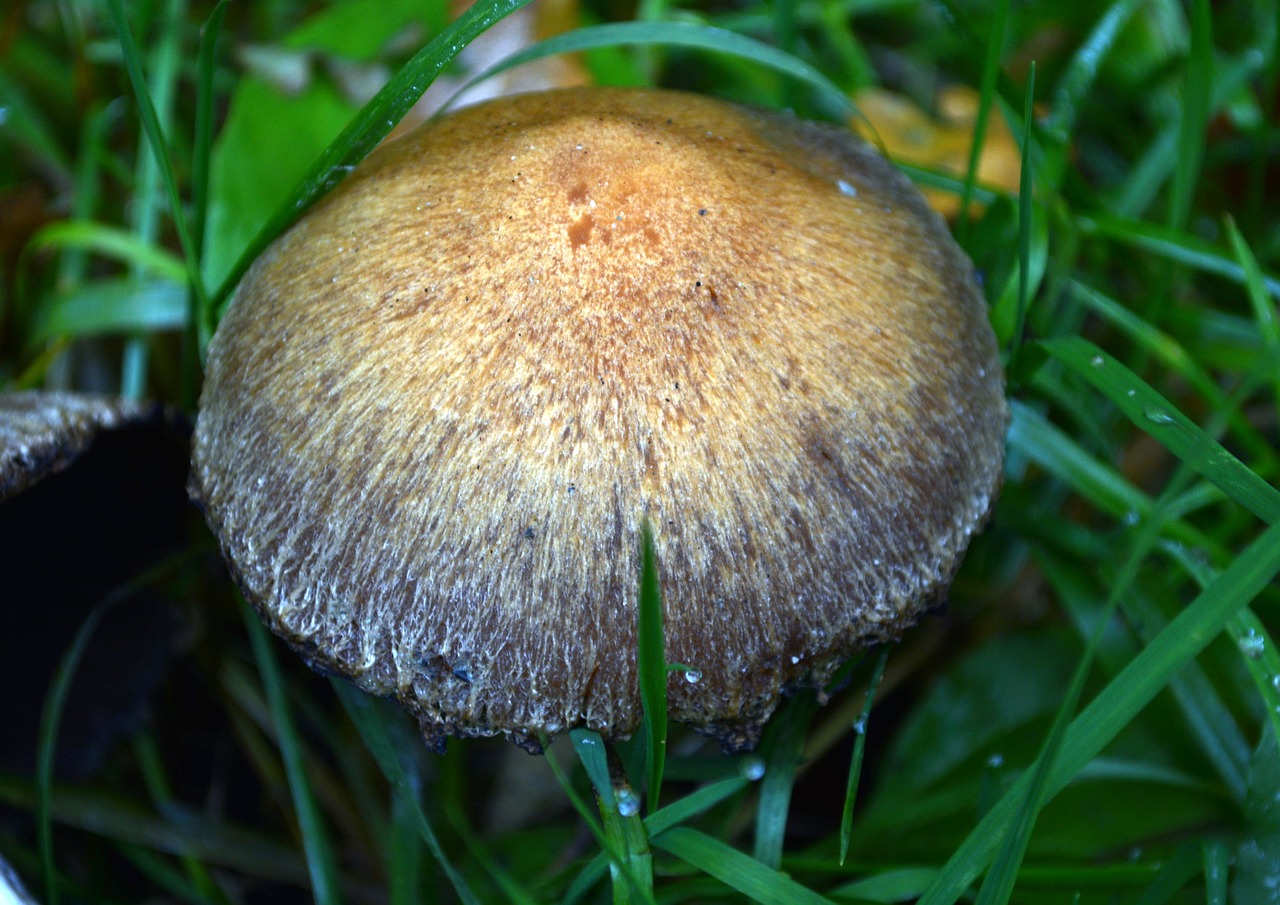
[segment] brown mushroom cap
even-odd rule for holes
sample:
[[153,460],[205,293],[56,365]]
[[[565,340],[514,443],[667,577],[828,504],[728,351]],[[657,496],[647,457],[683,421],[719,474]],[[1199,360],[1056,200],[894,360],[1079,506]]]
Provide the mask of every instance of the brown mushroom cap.
[[663,91],[588,89],[512,97],[448,115],[382,148],[268,250],[250,270],[213,341],[197,430],[193,487],[243,588],[270,626],[316,665],[348,675],[367,692],[395,696],[418,717],[426,737],[507,733],[522,741],[583,724],[613,738],[633,732],[641,718],[636,676],[637,551],[642,520],[652,522],[665,602],[666,658],[700,672],[697,683],[673,673],[668,683],[669,715],[737,745],[752,745],[787,684],[821,684],[853,649],[896,635],[943,592],[998,488],[1006,413],[995,340],[969,263],[911,184],[846,130],[696,96]]
[[110,397],[67,392],[14,391],[0,393],[0,503],[18,494],[50,475],[62,471],[90,447],[99,432],[113,430],[158,416],[159,408],[151,404]]

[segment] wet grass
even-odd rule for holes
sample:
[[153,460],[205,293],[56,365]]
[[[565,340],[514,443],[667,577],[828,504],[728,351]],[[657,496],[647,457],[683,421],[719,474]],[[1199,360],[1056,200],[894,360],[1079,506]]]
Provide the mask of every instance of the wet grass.
[[[1016,137],[1020,191],[976,179],[981,149],[963,149],[964,171],[903,165],[918,182],[982,204],[962,207],[954,231],[979,268],[1005,359],[1013,411],[1003,496],[957,579],[948,605],[887,654],[862,658],[825,708],[803,693],[786,701],[756,754],[727,757],[651,708],[643,736],[610,752],[582,731],[533,760],[501,740],[453,741],[444,756],[428,755],[395,709],[310,674],[249,618],[211,561],[197,516],[191,517],[192,554],[147,572],[88,612],[59,672],[22,692],[47,700],[38,757],[0,770],[0,849],[45,901],[590,901],[1097,902],[1266,901],[1279,881],[1280,653],[1276,651],[1280,442],[1280,127],[1277,123],[1277,10],[1274,2],[1087,2],[1062,13],[1050,5],[750,0],[734,7],[658,2],[542,7],[548,40],[525,55],[573,51],[572,64],[598,83],[658,83],[843,119],[861,90],[879,83],[929,109],[942,85],[976,88],[972,133],[992,137],[997,119]],[[205,346],[238,276],[254,255],[388,133],[438,74],[460,85],[498,59],[463,73],[456,58],[464,45],[521,2],[483,0],[454,22],[443,3],[243,4],[20,2],[0,20],[0,196],[5,275],[0,322],[0,379],[9,387],[74,388],[156,398],[192,410]],[[80,745],[82,727],[58,720],[81,655],[107,611],[128,608],[137,583],[170,600],[184,625],[166,673],[120,741],[74,780],[54,773],[56,750]],[[644,682],[661,688],[661,629],[648,591]],[[630,797],[662,787],[641,809]]]

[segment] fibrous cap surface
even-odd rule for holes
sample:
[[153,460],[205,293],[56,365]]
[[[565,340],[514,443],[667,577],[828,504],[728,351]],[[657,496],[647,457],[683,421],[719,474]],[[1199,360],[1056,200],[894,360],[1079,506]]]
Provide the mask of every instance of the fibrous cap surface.
[[735,744],[751,744],[787,683],[821,683],[852,649],[896,634],[943,591],[998,487],[1006,408],[996,346],[969,263],[908,181],[846,131],[685,94],[591,88],[509,98],[447,116],[381,149],[264,254],[247,275],[213,341],[197,433],[193,486],[245,591],[270,625],[314,663],[405,703],[431,735],[508,733],[525,739],[583,724],[614,737],[632,732],[640,718],[635,651],[638,535],[643,518],[653,523],[664,595],[667,659],[697,669],[697,683],[674,672],[668,684],[670,714]]

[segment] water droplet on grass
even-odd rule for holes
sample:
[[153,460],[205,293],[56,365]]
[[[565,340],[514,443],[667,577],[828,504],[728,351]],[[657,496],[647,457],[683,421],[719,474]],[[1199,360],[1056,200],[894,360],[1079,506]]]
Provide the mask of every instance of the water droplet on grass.
[[1158,407],[1149,406],[1144,409],[1144,415],[1148,421],[1160,425],[1169,425],[1175,423],[1175,417],[1168,411]]
[[695,669],[685,670],[684,676],[687,682],[691,684],[696,684],[701,681],[702,677],[701,671]]
[[639,796],[633,791],[629,789],[617,790],[616,797],[618,813],[622,816],[627,817],[633,816],[639,812],[641,800]]
[[748,757],[743,759],[739,767],[740,774],[745,778],[751,781],[758,781],[765,775],[766,769],[765,761],[758,757]]
[[1257,659],[1261,657],[1265,651],[1265,639],[1251,630],[1248,634],[1241,638],[1238,643],[1239,648],[1244,655],[1250,659]]

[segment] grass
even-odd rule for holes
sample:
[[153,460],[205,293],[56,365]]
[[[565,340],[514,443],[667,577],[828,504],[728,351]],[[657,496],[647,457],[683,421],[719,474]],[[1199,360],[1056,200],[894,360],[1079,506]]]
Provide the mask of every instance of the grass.
[[[661,601],[644,558],[646,732],[611,751],[581,730],[532,760],[500,740],[451,741],[443,757],[425,752],[396,710],[310,673],[242,612],[228,580],[209,565],[207,535],[191,515],[189,552],[161,560],[89,603],[57,674],[37,676],[19,693],[47,701],[38,758],[0,763],[0,851],[47,902],[65,901],[638,902],[1181,902],[1270,901],[1279,878],[1280,591],[1280,144],[1277,3],[1140,0],[1054,5],[783,0],[726,5],[666,2],[627,7],[598,0],[541,12],[556,34],[522,52],[521,61],[562,53],[595,82],[673,85],[833,119],[852,117],[858,91],[879,82],[928,107],[941,84],[974,86],[978,136],[1003,117],[1020,143],[1021,190],[1011,193],[977,180],[978,146],[957,174],[904,164],[910,176],[968,201],[954,229],[980,271],[1005,359],[1012,407],[1005,485],[991,525],[975,542],[946,607],[891,649],[857,660],[824,708],[808,693],[787,700],[757,753],[730,757],[666,719],[652,697],[670,666],[661,662]],[[500,74],[511,61],[461,71],[458,51],[521,1],[482,0],[454,22],[443,2],[213,3],[27,2],[0,15],[0,292],[0,380],[8,387],[72,388],[147,396],[192,410],[203,351],[240,273],[264,246],[383,139],[433,79]],[[57,753],[83,744],[82,727],[66,719],[98,627],[148,586],[169,603],[183,627],[168,669],[146,696],[148,720],[131,724],[88,772],[72,778],[55,771]]]

